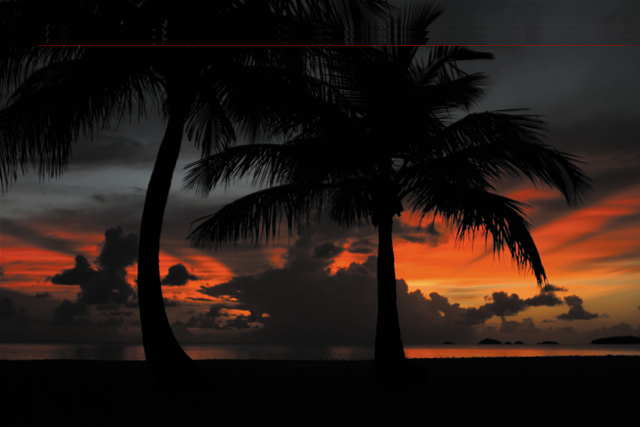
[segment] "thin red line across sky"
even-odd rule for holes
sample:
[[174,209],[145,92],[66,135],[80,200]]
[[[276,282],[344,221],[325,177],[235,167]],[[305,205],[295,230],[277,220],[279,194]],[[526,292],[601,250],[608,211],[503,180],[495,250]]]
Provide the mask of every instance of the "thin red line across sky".
[[611,45],[595,44],[551,44],[547,45],[535,44],[530,45],[524,44],[467,44],[445,45],[115,45],[86,45],[80,44],[68,45],[36,45],[39,47],[304,47],[308,46],[325,47],[337,47],[341,46],[356,47],[427,47],[450,46],[485,47],[551,47],[555,46],[560,47],[627,47],[640,46],[640,44],[615,44]]

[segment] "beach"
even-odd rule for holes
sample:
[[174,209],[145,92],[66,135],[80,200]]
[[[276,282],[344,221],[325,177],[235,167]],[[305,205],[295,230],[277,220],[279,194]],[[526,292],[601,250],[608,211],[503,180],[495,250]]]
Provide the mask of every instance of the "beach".
[[196,362],[210,378],[210,384],[195,393],[185,389],[169,393],[157,385],[144,361],[100,361],[64,360],[0,361],[3,390],[3,425],[49,425],[54,422],[70,425],[135,425],[161,419],[163,424],[250,425],[270,423],[281,425],[377,425],[387,420],[395,425],[460,425],[467,422],[489,421],[494,425],[557,425],[587,421],[591,424],[606,422],[611,425],[628,424],[631,417],[637,418],[638,399],[637,392],[640,381],[640,356],[569,356],[559,357],[410,359],[409,363],[416,374],[403,387],[381,388],[374,383],[372,361],[201,360]]

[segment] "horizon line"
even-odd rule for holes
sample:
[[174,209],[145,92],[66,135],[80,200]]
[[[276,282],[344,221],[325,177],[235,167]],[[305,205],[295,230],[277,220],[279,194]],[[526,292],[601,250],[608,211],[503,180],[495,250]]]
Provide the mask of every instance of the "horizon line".
[[215,44],[193,45],[189,44],[183,45],[143,44],[47,44],[35,46],[39,47],[439,47],[448,46],[483,47],[635,47],[640,46],[640,44],[442,44],[410,45],[385,45],[381,44],[367,45],[333,45],[329,44],[325,45],[272,45],[268,44],[264,45],[257,45]]

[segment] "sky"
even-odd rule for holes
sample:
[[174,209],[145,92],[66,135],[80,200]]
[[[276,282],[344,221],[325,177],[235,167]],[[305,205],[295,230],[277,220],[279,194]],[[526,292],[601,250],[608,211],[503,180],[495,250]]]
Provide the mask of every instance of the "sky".
[[[640,113],[637,102],[640,91],[640,46],[489,46],[474,49],[494,53],[495,59],[462,65],[467,72],[484,72],[490,78],[486,97],[473,111],[528,108],[547,119],[549,130],[545,141],[561,151],[579,155],[595,189],[584,204],[570,208],[558,192],[522,181],[505,181],[499,193],[531,205],[532,233],[552,287],[541,293],[532,273],[518,270],[507,252],[495,257],[482,238],[457,246],[453,232],[440,222],[418,228],[414,219],[406,213],[394,221],[394,243],[402,339],[406,345],[434,344],[446,341],[471,344],[488,337],[503,341],[585,343],[602,336],[640,335]],[[165,125],[153,114],[141,122],[125,123],[74,144],[72,160],[62,178],[40,182],[35,171],[20,176],[0,198],[0,342],[140,342],[140,332],[135,290],[137,238],[145,190]],[[375,262],[377,239],[374,227],[344,229],[324,218],[301,234],[284,235],[275,243],[256,248],[248,244],[211,251],[191,249],[186,239],[191,222],[252,191],[247,185],[237,185],[202,198],[181,188],[185,165],[199,158],[198,151],[185,139],[174,176],[164,222],[160,259],[166,309],[176,337],[183,343],[281,343],[372,344],[375,336],[376,296]],[[568,44],[640,44],[640,2],[605,1],[519,1],[443,1],[444,12],[432,26],[431,44],[547,45]]]

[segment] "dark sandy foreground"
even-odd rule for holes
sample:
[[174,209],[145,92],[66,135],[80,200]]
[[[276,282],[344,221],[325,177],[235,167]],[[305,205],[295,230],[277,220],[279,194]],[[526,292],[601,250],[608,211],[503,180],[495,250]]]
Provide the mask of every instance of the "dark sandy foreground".
[[[373,361],[256,361],[214,360],[197,362],[212,378],[207,392],[168,394],[156,385],[145,362],[67,361],[0,361],[2,392],[2,426],[75,425],[162,426],[169,425],[200,426],[255,425],[268,427],[272,425],[369,425],[438,426],[463,425],[469,422],[498,426],[545,425],[573,426],[586,421],[590,425],[635,425],[640,405],[640,356],[606,356],[602,357],[566,357],[431,359],[413,360],[409,363],[417,366],[414,384],[396,390],[380,389],[373,380]],[[422,370],[419,366],[426,367],[427,382],[417,379]]]

